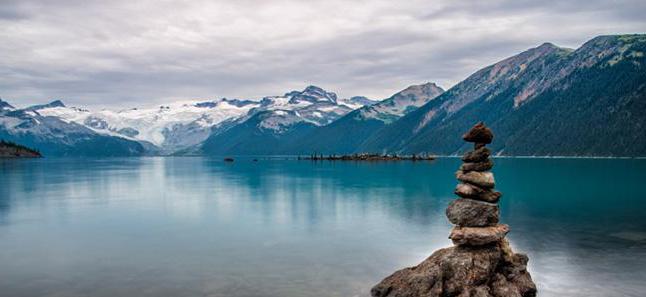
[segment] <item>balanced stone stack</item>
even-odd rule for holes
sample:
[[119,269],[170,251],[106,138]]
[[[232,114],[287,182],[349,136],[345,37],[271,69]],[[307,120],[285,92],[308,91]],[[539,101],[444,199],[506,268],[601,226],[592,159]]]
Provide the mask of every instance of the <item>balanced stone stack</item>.
[[501,241],[509,231],[509,227],[499,223],[499,209],[497,204],[502,194],[494,190],[495,182],[492,171],[493,163],[489,158],[491,151],[485,146],[493,141],[493,132],[482,123],[478,123],[462,137],[465,141],[474,143],[474,150],[467,152],[462,159],[464,163],[456,173],[456,177],[461,183],[457,185],[455,192],[460,198],[453,201],[446,210],[446,214],[450,222],[456,225],[452,230],[449,238],[457,245],[468,245],[475,246],[488,244]]
[[419,296],[432,297],[454,296],[459,297],[535,297],[537,291],[526,266],[529,258],[525,255],[513,252],[505,237],[509,230],[507,225],[499,224],[499,212],[498,203],[502,194],[494,190],[495,184],[494,176],[490,171],[494,164],[489,158],[491,151],[485,146],[493,141],[493,132],[482,123],[478,123],[462,137],[465,141],[474,143],[474,149],[463,156],[463,163],[456,174],[459,183],[455,191],[459,198],[451,202],[446,211],[449,221],[455,225],[449,236],[455,246],[438,250],[417,266],[402,269],[385,278],[370,291],[373,297],[415,297]]

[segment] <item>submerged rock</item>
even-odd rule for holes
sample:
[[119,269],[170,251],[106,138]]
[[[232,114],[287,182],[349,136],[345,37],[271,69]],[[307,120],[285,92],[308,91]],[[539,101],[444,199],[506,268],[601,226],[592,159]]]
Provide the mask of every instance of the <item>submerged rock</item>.
[[460,227],[458,226],[453,228],[449,236],[455,245],[469,245],[476,246],[490,244],[502,240],[509,231],[508,225],[500,224],[489,227]]
[[455,200],[450,203],[446,210],[446,214],[450,222],[453,224],[464,227],[480,227],[493,226],[499,222],[499,210],[498,205],[490,203],[468,199],[461,198]]
[[518,296],[523,297],[532,297],[536,295],[536,289],[526,268],[526,257],[515,255],[506,255],[501,243],[477,247],[463,246],[457,246],[438,250],[417,266],[403,269],[396,272],[371,289],[371,294],[375,297],[433,297],[454,296],[465,297],[469,296],[496,297]]
[[493,139],[493,132],[481,122],[479,122],[471,128],[468,132],[463,135],[463,139],[468,142],[478,143],[485,144],[490,144]]

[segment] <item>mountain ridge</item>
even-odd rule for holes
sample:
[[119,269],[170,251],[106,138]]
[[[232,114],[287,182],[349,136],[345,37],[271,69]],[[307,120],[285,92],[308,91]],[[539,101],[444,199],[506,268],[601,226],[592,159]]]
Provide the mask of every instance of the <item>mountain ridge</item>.
[[[491,146],[496,155],[561,156],[646,156],[646,141],[643,136],[646,84],[646,34],[627,34],[597,36],[575,49],[562,48],[550,43],[545,43],[482,68],[446,91],[433,83],[412,85],[379,102],[358,95],[347,99],[313,85],[277,96],[267,96],[260,100],[228,99],[175,102],[154,108],[92,111],[67,106],[60,100],[19,109],[0,99],[0,137],[35,147],[49,154],[82,154],[86,148],[111,148],[114,155],[169,154],[309,154],[314,152],[329,154],[368,152],[387,153],[456,155],[465,149],[456,136],[475,122],[484,121],[500,134]],[[55,148],[48,152],[46,146]]]
[[299,154],[306,154],[314,152],[321,152],[337,154],[355,153],[357,147],[382,127],[410,112],[444,92],[442,88],[430,82],[418,85],[412,85],[379,102],[356,109],[332,123],[314,129],[294,142],[287,151]]
[[[501,135],[492,144],[493,152],[503,155],[528,155],[617,156],[646,155],[643,133],[637,131],[644,126],[644,118],[639,111],[644,105],[645,61],[642,53],[646,50],[646,35],[597,36],[574,51],[565,49],[541,51],[539,56],[523,52],[519,57],[541,57],[528,63],[515,63],[516,69],[508,68],[503,81],[496,80],[490,84],[476,84],[485,91],[470,92],[474,80],[478,81],[497,73],[507,65],[508,59],[484,68],[449,90],[432,102],[405,116],[395,124],[384,128],[365,144],[360,150],[381,150],[404,153],[426,151],[441,154],[458,154],[465,148],[457,141],[451,141],[463,130],[475,122],[484,121]],[[617,137],[626,146],[615,146],[611,143],[598,142],[606,137]],[[630,121],[606,111],[614,108],[631,116]],[[450,108],[466,94],[471,100],[457,109]],[[518,76],[507,81],[509,71]],[[632,105],[618,105],[622,100]],[[605,119],[595,122],[596,117]]]

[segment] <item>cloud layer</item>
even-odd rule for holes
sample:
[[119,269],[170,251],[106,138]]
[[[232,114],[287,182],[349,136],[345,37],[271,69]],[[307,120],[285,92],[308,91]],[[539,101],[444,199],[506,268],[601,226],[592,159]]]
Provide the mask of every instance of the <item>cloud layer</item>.
[[20,106],[61,97],[72,105],[120,108],[156,104],[172,100],[195,98],[253,98],[277,94],[315,84],[346,97],[361,95],[382,99],[411,84],[433,81],[448,88],[478,69],[523,50],[549,41],[564,47],[576,47],[596,35],[646,32],[646,1],[534,1],[520,0],[498,1],[422,1],[272,0],[209,1],[205,0],[165,1],[1,0],[0,14],[0,96]]

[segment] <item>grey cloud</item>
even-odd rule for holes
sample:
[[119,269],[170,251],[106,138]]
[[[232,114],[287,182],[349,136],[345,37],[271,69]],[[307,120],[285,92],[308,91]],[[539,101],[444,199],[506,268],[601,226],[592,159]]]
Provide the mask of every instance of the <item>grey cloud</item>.
[[60,98],[73,105],[120,108],[156,104],[175,99],[228,97],[251,98],[279,94],[311,84],[316,84],[347,97],[361,95],[382,99],[411,84],[435,81],[447,89],[478,69],[526,49],[547,42],[575,48],[588,39],[601,34],[644,32],[646,5],[643,1],[485,1],[437,1],[415,0],[400,2],[385,0],[363,1],[320,0],[308,1],[97,1],[64,0],[48,1],[4,0],[0,9],[0,95],[18,106]]
[[27,15],[18,10],[13,7],[0,7],[0,19],[8,20],[12,20],[13,21],[27,18]]

